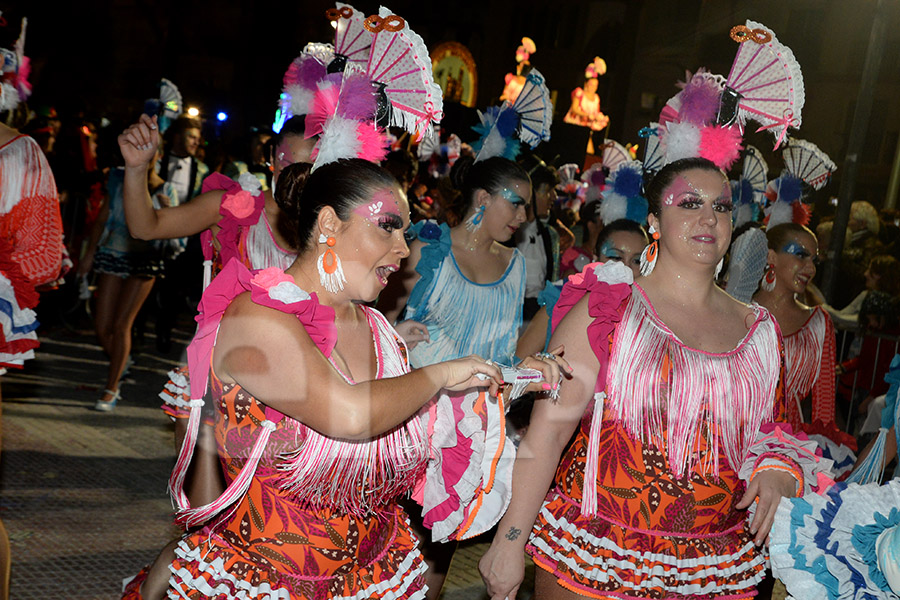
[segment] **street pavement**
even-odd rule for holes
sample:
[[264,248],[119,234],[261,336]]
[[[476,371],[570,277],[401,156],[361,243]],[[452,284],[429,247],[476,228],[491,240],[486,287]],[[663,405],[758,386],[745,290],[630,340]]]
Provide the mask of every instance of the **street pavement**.
[[[27,362],[24,371],[11,371],[2,378],[2,454],[0,458],[0,516],[9,532],[12,551],[11,599],[20,600],[45,599],[86,600],[118,598],[123,581],[155,558],[159,550],[179,533],[171,521],[172,507],[165,488],[175,457],[172,424],[159,408],[158,393],[166,380],[167,371],[181,362],[193,323],[184,317],[173,335],[173,349],[168,353],[158,352],[153,334],[148,332],[131,353],[135,362],[121,387],[123,399],[111,414],[91,410],[105,387],[106,359],[90,328],[90,321],[82,306],[64,316],[66,323],[52,315],[46,321],[58,324],[38,330],[42,343],[34,360]],[[462,544],[455,557],[442,596],[443,600],[462,600],[487,598],[476,566],[488,543],[480,539]],[[530,582],[520,594],[519,598],[530,596]]]

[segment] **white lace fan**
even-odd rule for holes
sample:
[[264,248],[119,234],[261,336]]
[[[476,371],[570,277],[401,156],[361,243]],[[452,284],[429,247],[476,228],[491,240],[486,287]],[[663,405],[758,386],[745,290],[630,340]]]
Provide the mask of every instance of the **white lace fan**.
[[788,127],[799,128],[801,124],[801,112],[805,101],[804,84],[800,68],[790,48],[778,42],[773,32],[762,24],[748,20],[746,24],[732,28],[731,36],[739,45],[723,94],[719,118],[720,123],[730,124],[736,119],[743,126],[749,119],[761,124],[760,130],[769,129],[776,137],[775,149],[784,141]]
[[601,155],[603,165],[612,173],[618,165],[633,160],[628,150],[619,143],[613,140],[609,140],[603,144]]
[[549,141],[553,109],[549,90],[546,85],[544,77],[537,69],[532,69],[526,77],[526,82],[523,87],[512,107],[520,116],[519,135],[519,140],[534,148],[542,141]]
[[432,64],[428,50],[420,36],[410,29],[406,21],[382,6],[378,14],[368,17],[364,24],[367,30],[375,32],[365,70],[370,80],[380,84],[392,107],[390,125],[404,128],[419,139],[425,133],[431,133],[431,123],[441,121],[443,92],[433,79]]
[[791,139],[783,152],[784,161],[788,171],[801,179],[816,190],[823,188],[828,182],[832,173],[836,170],[836,166],[830,158],[814,144],[805,140]]
[[327,17],[336,23],[333,52],[336,58],[340,57],[340,63],[329,71],[338,71],[348,68],[352,70],[363,70],[368,61],[373,35],[364,25],[366,18],[364,14],[347,4],[335,2],[336,8],[326,11]]
[[440,152],[440,148],[439,137],[436,126],[432,126],[432,131],[421,140],[417,148],[417,154],[419,161],[425,161],[430,159],[436,152]]
[[743,160],[741,178],[748,180],[753,188],[754,202],[761,205],[763,204],[766,189],[768,181],[768,169],[766,163],[758,149],[753,146],[748,145],[745,151],[745,155]]
[[651,122],[649,126],[641,129],[638,136],[645,139],[645,147],[643,165],[644,172],[651,176],[661,169],[664,165],[665,151],[661,144],[659,133],[659,124],[655,122]]

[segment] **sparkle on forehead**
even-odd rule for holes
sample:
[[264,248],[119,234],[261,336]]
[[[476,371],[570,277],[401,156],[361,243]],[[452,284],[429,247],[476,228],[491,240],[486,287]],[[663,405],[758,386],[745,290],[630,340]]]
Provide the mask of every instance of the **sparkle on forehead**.
[[499,191],[499,193],[502,197],[508,201],[514,204],[523,204],[525,201],[525,199],[515,191],[508,188],[504,188]]
[[377,224],[379,216],[388,213],[400,215],[400,208],[394,193],[392,189],[380,189],[373,194],[373,199],[370,203],[357,206],[352,212],[373,224]]

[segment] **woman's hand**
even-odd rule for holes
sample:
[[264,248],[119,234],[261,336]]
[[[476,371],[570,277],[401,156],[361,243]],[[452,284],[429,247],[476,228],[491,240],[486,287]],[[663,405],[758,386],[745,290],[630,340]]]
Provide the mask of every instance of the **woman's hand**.
[[490,387],[490,396],[496,396],[500,386],[503,382],[500,370],[492,363],[474,355],[464,358],[438,363],[444,374],[444,378],[442,387],[450,391],[460,391],[472,388],[479,388]]
[[504,534],[498,531],[494,541],[488,550],[479,561],[479,571],[484,581],[489,595],[492,600],[514,600],[524,577],[524,550],[522,544],[514,540],[509,539],[511,535],[520,536],[527,536],[527,532],[523,533],[514,529]]
[[754,543],[759,546],[766,542],[773,523],[776,511],[782,497],[795,497],[798,483],[793,476],[786,472],[775,469],[767,469],[760,472],[752,478],[743,497],[736,508],[741,509],[747,509],[757,497],[758,503],[753,521],[750,527],[750,532],[754,537]]
[[132,168],[146,168],[156,154],[159,144],[159,134],[156,115],[152,118],[142,114],[139,121],[128,128],[118,136],[118,143],[127,167]]
[[561,344],[550,353],[539,353],[532,357],[525,358],[518,366],[539,370],[543,376],[543,382],[533,383],[526,387],[527,392],[557,392],[563,379],[572,377],[573,369],[562,356],[565,349]]
[[412,320],[407,320],[399,323],[395,326],[395,330],[403,339],[409,349],[413,349],[419,342],[430,342],[430,337],[427,327],[422,323]]

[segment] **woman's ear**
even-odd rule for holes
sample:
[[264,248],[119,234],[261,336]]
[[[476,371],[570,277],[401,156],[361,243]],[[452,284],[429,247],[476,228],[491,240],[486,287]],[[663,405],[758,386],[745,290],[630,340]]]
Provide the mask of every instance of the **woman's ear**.
[[477,208],[483,205],[487,207],[491,204],[493,199],[490,193],[486,190],[482,189],[478,189],[475,194],[473,205]]
[[777,254],[773,249],[769,249],[767,252],[767,263],[773,265],[775,264],[775,259],[777,255]]
[[[659,218],[654,214],[650,213],[647,218],[648,225],[653,228],[658,232],[660,228],[659,222]],[[651,243],[652,241],[652,235],[651,237]]]
[[318,234],[321,233],[327,237],[331,237],[341,230],[342,222],[331,205],[321,208],[318,214],[317,219],[318,232],[316,233],[315,238],[318,239]]

